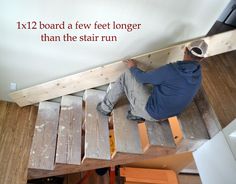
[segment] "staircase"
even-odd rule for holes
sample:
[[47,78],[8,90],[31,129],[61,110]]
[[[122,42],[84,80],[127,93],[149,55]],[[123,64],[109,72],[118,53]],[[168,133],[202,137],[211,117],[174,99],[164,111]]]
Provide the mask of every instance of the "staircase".
[[121,99],[114,109],[111,117],[106,117],[97,112],[96,105],[104,98],[105,92],[100,90],[90,89],[85,91],[83,97],[68,95],[62,97],[61,104],[53,102],[44,101],[39,104],[38,112],[33,140],[29,162],[29,169],[28,178],[32,179],[78,172],[93,169],[113,166],[125,164],[178,153],[195,150],[217,132],[215,128],[213,133],[209,127],[209,122],[212,121],[212,112],[207,108],[202,108],[201,104],[208,104],[201,90],[194,101],[191,104],[178,118],[178,126],[181,130],[181,135],[177,136],[169,120],[158,122],[149,122],[137,123],[126,119],[128,104],[126,99]]

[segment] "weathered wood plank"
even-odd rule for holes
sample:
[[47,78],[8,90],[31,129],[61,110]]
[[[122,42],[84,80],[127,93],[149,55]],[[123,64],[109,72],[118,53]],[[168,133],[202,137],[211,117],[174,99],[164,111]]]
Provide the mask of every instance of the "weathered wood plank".
[[201,88],[194,99],[195,102],[201,115],[203,119],[207,129],[210,137],[212,138],[214,136],[222,129],[218,119],[209,101],[203,88]]
[[137,122],[127,120],[126,116],[128,111],[129,107],[128,103],[126,99],[121,99],[117,104],[114,110],[113,111],[113,125],[114,129],[115,145],[115,154],[120,153],[125,153],[140,154],[143,152],[142,149],[141,144],[138,127]]
[[59,124],[58,135],[57,147],[56,156],[56,163],[73,164],[80,164],[81,162],[81,138],[82,116],[82,99],[83,98],[74,96],[66,95],[68,96],[63,96],[61,102],[61,107]]
[[172,132],[170,126],[168,119],[167,120],[160,122],[155,122],[145,121],[146,131],[148,139],[148,143],[145,149],[145,153],[150,154],[157,154],[157,152],[167,152],[171,151],[175,152],[175,149],[176,147]]
[[193,101],[187,108],[184,112],[179,115],[178,118],[181,124],[181,126],[183,133],[183,137],[186,139],[198,140],[199,139],[209,139],[208,133],[206,127],[197,107],[195,103]]
[[54,169],[54,162],[56,146],[57,131],[58,127],[59,113],[60,105],[59,103],[49,102],[42,102],[39,104],[39,108],[34,134],[33,141],[30,154],[29,167],[30,168],[52,170]]
[[177,152],[189,151],[193,151],[203,144],[203,143],[209,139],[209,137],[207,129],[200,113],[194,101],[187,107],[184,112],[179,115],[178,118],[183,135],[183,139],[179,145],[178,144]]
[[[28,88],[11,93],[10,96],[18,105],[23,106],[36,103],[50,99],[73,93],[84,90],[100,86],[114,81],[120,74],[124,72],[126,68],[123,62],[120,61],[110,64],[83,72],[73,75],[68,76],[60,79],[55,80]],[[184,48],[190,41],[180,44],[164,49],[138,56],[133,58],[140,60],[140,66],[144,69],[149,69],[158,67],[167,63],[174,62],[183,58]],[[236,37],[236,30],[234,30],[203,38],[209,45],[207,53],[207,56],[212,56],[226,52],[228,52],[236,49],[236,42],[234,41]]]
[[105,95],[104,91],[95,90],[89,89],[91,90],[86,90],[84,94],[85,108],[85,153],[83,163],[84,161],[88,162],[89,159],[96,159],[109,160],[110,158],[110,153],[109,134],[108,121],[108,117],[101,115],[96,109],[97,104],[101,101],[102,101]]

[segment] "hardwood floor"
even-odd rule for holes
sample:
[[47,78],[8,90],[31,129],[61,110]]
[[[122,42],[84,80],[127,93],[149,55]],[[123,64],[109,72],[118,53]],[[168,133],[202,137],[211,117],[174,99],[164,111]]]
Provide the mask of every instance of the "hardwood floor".
[[37,112],[37,107],[33,106],[28,106],[23,108],[19,108],[15,103],[12,103],[0,101],[0,161],[1,165],[0,170],[0,184],[25,184],[27,179],[27,175],[28,161],[29,155],[32,139]]
[[221,124],[222,128],[226,127],[232,120],[236,118],[236,51],[231,52],[212,57],[206,59],[202,62],[203,80],[203,86],[205,90],[210,102],[218,117]]

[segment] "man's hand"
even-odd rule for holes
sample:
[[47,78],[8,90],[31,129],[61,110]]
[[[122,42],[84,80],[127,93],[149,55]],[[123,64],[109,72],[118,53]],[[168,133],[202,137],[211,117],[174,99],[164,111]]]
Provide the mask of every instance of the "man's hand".
[[137,65],[136,60],[130,59],[126,59],[128,60],[122,61],[126,64],[127,64],[128,69],[129,68],[138,66]]

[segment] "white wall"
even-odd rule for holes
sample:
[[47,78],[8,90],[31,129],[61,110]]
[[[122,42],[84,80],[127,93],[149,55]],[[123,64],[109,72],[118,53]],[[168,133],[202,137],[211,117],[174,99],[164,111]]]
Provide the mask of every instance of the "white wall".
[[[9,82],[16,82],[19,90],[20,89],[78,72],[128,57],[165,47],[171,44],[181,41],[186,40],[205,35],[226,6],[229,0],[157,0],[99,0],[83,0],[63,0],[51,1],[45,0],[1,0],[0,7],[1,14],[0,19],[1,40],[0,43],[0,99],[9,100],[7,96],[9,92]],[[129,33],[124,31],[116,31],[109,30],[101,32],[93,32],[97,34],[116,34],[119,38],[118,42],[114,43],[89,42],[87,43],[44,43],[40,42],[39,35],[43,32],[39,30],[35,31],[16,30],[16,22],[21,21],[34,21],[32,20],[53,23],[58,23],[63,20],[67,22],[73,22],[77,20],[83,22],[93,22],[97,20],[104,22],[113,21],[113,20],[126,23],[130,22],[142,24],[141,30]],[[48,33],[55,34],[62,34],[68,31],[48,31]],[[71,34],[78,34],[81,32],[75,31],[70,31]],[[82,32],[90,35],[93,31]]]
[[221,130],[214,138],[210,140],[193,153],[194,158],[203,184],[235,184],[236,182],[236,162],[229,146],[222,131]]

